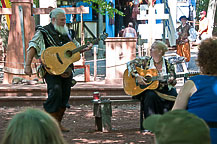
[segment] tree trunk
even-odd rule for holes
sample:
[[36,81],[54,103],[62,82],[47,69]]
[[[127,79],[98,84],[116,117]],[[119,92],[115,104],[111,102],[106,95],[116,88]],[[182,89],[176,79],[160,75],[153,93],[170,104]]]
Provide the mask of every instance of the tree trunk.
[[[99,37],[102,33],[103,35],[103,15],[99,13],[98,16],[98,35]],[[100,40],[98,46],[98,59],[100,59],[104,58],[104,53],[103,42],[104,41]],[[101,11],[101,8],[98,9]]]

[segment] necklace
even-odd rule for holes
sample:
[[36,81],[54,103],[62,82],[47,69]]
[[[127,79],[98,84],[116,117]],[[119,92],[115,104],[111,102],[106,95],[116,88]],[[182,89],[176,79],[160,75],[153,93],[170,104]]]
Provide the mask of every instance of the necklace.
[[160,58],[162,59],[158,62],[156,62],[154,61],[155,66],[156,64],[160,64],[163,60],[163,58]]

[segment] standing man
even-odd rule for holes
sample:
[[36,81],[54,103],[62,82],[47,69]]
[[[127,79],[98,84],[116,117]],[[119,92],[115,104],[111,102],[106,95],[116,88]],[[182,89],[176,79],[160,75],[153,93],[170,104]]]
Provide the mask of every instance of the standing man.
[[133,27],[133,23],[131,22],[129,22],[128,27],[125,28],[123,33],[123,37],[128,37],[137,38],[137,34],[135,29]]
[[206,11],[202,11],[201,13],[200,11],[200,15],[199,26],[198,35],[200,40],[205,40],[203,39],[209,38],[208,29],[209,21],[206,17]]
[[[26,64],[24,70],[27,75],[31,76],[32,72],[31,65],[33,57],[38,58],[40,58],[42,51],[49,47],[54,46],[61,46],[67,43],[68,42],[73,41],[78,48],[80,46],[78,42],[74,39],[74,35],[69,35],[71,34],[66,25],[66,19],[65,12],[62,8],[57,8],[53,10],[50,13],[51,22],[47,25],[43,27],[37,27],[36,33],[35,34],[31,41],[29,42],[29,46],[27,50],[27,55]],[[64,132],[68,132],[69,130],[61,125],[61,121],[63,117],[65,111],[68,106],[68,102],[70,95],[72,83],[72,76],[73,64],[71,64],[68,68],[68,72],[60,75],[52,75],[47,72],[46,71],[43,67],[43,65],[41,66],[40,73],[44,73],[42,71],[45,73],[41,76],[46,80],[47,86],[48,97],[46,101],[43,105],[45,111],[52,115],[58,122],[61,130]],[[90,49],[92,47],[92,43],[89,46],[82,51],[83,52]]]
[[[194,31],[194,27],[193,29],[190,24],[187,23],[187,18],[186,16],[182,16],[178,19],[181,21],[181,25],[176,29],[176,35],[177,41],[176,39],[177,50],[177,54],[181,56],[185,57],[186,66],[188,67],[188,62],[189,62],[191,57],[190,52],[190,46],[189,41],[193,41],[195,40],[194,37],[196,37],[191,35],[195,34],[191,31]],[[193,36],[193,40],[192,38]]]

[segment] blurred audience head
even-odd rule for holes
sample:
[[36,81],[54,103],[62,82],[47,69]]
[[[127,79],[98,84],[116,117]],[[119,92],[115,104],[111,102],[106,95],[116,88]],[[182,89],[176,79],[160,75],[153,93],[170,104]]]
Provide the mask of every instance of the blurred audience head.
[[213,37],[214,38],[210,38],[203,40],[199,46],[198,56],[197,61],[200,68],[200,71],[204,74],[213,75],[217,75],[217,58],[216,60],[217,54],[217,49],[216,51],[217,45],[217,39]]
[[2,144],[65,144],[62,134],[56,121],[47,113],[43,111],[38,109],[33,109],[31,108],[17,114],[11,119],[3,137]]
[[148,130],[149,130],[155,134],[155,138],[156,144],[210,144],[210,133],[209,128],[205,122],[205,121],[193,114],[185,110],[176,110],[165,113],[164,115],[157,114],[149,116],[146,120],[143,121],[143,127]]

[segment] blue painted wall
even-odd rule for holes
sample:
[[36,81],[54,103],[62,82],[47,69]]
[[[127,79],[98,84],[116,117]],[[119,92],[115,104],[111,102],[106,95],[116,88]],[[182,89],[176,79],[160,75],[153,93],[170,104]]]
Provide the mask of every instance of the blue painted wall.
[[[162,0],[156,0],[156,4],[158,4],[162,3]],[[162,20],[160,19],[161,20],[156,20],[156,24],[161,23]]]
[[[107,11],[106,14],[105,18],[106,20],[105,19],[106,29],[106,33],[108,33],[108,37],[115,37],[115,23],[111,25],[110,23],[109,25],[109,17]],[[115,0],[106,0],[107,4],[108,3],[111,1],[113,4],[114,9],[115,7]],[[114,18],[115,20],[115,17]]]
[[[76,2],[76,7],[80,7],[82,5],[85,7],[89,7],[89,14],[83,14],[83,21],[92,21],[92,10],[91,6],[90,8],[88,4],[81,1],[77,3]],[[76,17],[76,21],[81,21],[81,17],[80,14],[77,14]]]
[[[66,23],[72,23],[73,19],[72,18],[72,14],[66,14]],[[64,8],[68,7],[72,7],[72,5],[68,5],[64,6],[59,6]]]

